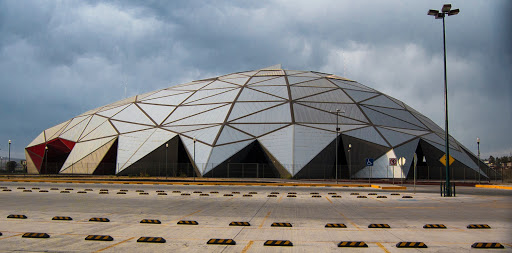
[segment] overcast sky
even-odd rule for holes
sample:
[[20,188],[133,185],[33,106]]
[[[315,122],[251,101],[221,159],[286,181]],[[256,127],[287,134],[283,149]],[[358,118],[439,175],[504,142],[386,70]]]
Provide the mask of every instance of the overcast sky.
[[[12,140],[11,157],[24,158],[24,148],[42,131],[91,109],[131,96],[194,80],[236,72],[257,69],[281,63],[285,69],[320,71],[350,78],[403,101],[444,127],[443,62],[442,21],[426,15],[429,9],[440,9],[445,1],[163,1],[36,1],[2,0],[0,4],[0,150],[0,156],[7,157],[8,139]],[[509,155],[512,151],[512,7],[512,1],[464,1],[451,1],[453,8],[460,8],[460,14],[446,18],[450,134],[476,154],[476,138],[480,137],[482,158],[491,155]]]

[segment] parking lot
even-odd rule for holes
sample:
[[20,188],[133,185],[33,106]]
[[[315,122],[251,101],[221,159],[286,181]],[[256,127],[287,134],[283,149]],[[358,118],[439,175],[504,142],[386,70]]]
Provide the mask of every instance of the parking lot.
[[[439,186],[418,186],[415,194],[410,186],[405,190],[385,190],[367,187],[297,186],[271,184],[241,185],[189,183],[170,184],[37,182],[11,181],[0,181],[0,251],[100,252],[274,252],[331,252],[345,250],[360,252],[401,252],[415,250],[426,252],[455,252],[482,251],[471,247],[476,242],[500,243],[504,248],[500,251],[512,251],[512,191],[508,190],[461,187],[457,188],[457,197],[445,198],[439,196]],[[417,244],[401,244],[407,246],[417,246],[422,242],[427,248],[403,249],[396,246],[404,242]],[[488,228],[468,228],[470,224],[490,226]],[[50,238],[28,238],[23,236],[46,236]],[[337,245],[346,246],[368,246],[341,248]],[[19,217],[7,218],[11,215],[24,215]],[[90,237],[99,234],[106,237]],[[442,224],[447,228],[437,228]]]

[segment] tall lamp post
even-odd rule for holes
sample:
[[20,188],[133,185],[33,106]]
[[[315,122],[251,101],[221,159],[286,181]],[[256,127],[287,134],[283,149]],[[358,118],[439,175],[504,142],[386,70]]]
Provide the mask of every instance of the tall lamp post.
[[[335,155],[335,170],[336,184],[338,184],[338,136],[340,131],[338,117],[339,119],[340,109],[336,109],[336,145],[335,150],[336,154]],[[345,113],[343,112],[342,112],[340,113]]]
[[168,167],[168,161],[167,157],[168,149],[168,143],[166,143],[165,148],[166,146],[165,153],[165,165],[166,173],[165,171],[166,175],[166,179],[167,179],[168,173],[168,169],[167,171]]
[[8,142],[9,146],[8,144],[9,148],[8,157],[8,162],[10,162],[10,154],[11,140],[9,140]]
[[[196,163],[195,155],[195,153],[196,147],[195,149],[196,145],[196,139],[194,136],[193,141],[194,145],[193,156],[194,164],[198,165]],[[193,165],[193,177],[195,183],[195,170]]]
[[348,145],[349,161],[349,179],[351,179],[351,144]]
[[477,140],[478,156],[478,166],[479,172],[478,170],[479,180],[479,184],[481,181],[481,176],[480,161],[480,150],[479,148],[480,140],[477,136]]
[[48,165],[47,167],[48,163],[48,146],[45,146],[45,159],[46,157],[45,164],[45,170],[47,174],[49,170],[48,169]]
[[443,38],[444,60],[444,85],[445,107],[445,143],[446,163],[445,161],[446,167],[446,192],[445,196],[452,197],[450,182],[449,153],[449,144],[448,121],[448,106],[447,83],[446,58],[445,28],[445,17],[446,15],[450,16],[459,14],[459,9],[451,10],[451,4],[444,4],[441,11],[429,9],[428,15],[433,16],[437,19],[442,19],[443,23]]

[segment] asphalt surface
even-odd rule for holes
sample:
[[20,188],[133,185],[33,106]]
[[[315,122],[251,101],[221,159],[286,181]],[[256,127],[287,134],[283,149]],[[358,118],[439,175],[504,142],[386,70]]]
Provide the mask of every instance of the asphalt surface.
[[[470,248],[474,242],[499,242],[505,247],[499,252],[512,252],[512,190],[484,189],[472,187],[457,187],[457,196],[449,198],[440,197],[439,186],[417,186],[415,194],[411,185],[405,190],[383,190],[365,187],[332,187],[217,185],[163,185],[141,184],[10,182],[0,182],[0,251],[7,252],[236,252],[331,252],[339,251],[368,252],[452,252],[483,251]],[[403,249],[395,247],[398,242],[423,242],[429,248]],[[368,248],[340,248],[336,245],[343,241],[365,242]],[[289,240],[294,246],[263,246],[267,240]],[[237,245],[208,245],[208,240],[215,239],[233,239]],[[100,241],[84,240],[88,235],[110,235],[114,241]],[[166,243],[136,242],[141,237],[163,237]],[[47,233],[51,238],[22,238],[23,234],[28,232]],[[444,224],[447,229],[424,229],[424,224]],[[491,229],[467,229],[469,224],[487,224]],[[347,228],[325,228],[326,223],[343,223]],[[368,228],[371,223],[388,224],[391,228]],[[271,227],[273,222],[290,223],[293,227]],[[108,218],[111,222],[93,222],[88,220],[93,217]],[[160,220],[161,224],[141,224],[142,219]],[[176,224],[180,221],[196,221],[199,225],[184,225]],[[251,226],[229,226],[233,222],[249,222]],[[51,220],[56,216],[72,217],[72,220]],[[27,215],[26,219],[6,218],[11,215]],[[116,194],[122,190],[127,194]]]

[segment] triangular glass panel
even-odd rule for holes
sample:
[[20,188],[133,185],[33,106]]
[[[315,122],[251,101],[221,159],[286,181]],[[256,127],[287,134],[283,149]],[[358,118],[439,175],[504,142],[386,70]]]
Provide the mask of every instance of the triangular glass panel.
[[384,107],[386,107],[398,109],[405,109],[403,108],[391,100],[387,97],[383,95],[365,101],[361,104],[374,105]]
[[71,120],[69,120],[55,126],[48,129],[43,132],[45,132],[45,136],[48,142],[49,139],[50,140],[57,138],[62,132],[66,127]]
[[215,145],[219,145],[227,143],[236,142],[243,140],[252,139],[255,137],[246,134],[237,130],[226,125],[223,129]]
[[291,94],[293,99],[299,99],[305,97],[314,95],[331,90],[334,90],[331,88],[320,88],[306,87],[290,86]]
[[193,103],[191,102],[202,100],[209,97],[213,96],[230,91],[234,90],[233,89],[227,88],[223,89],[216,89],[210,90],[206,89],[200,90],[196,92],[185,101],[184,104]]
[[221,126],[219,125],[215,125],[215,126],[187,132],[181,134],[190,138],[195,138],[199,141],[203,142],[207,144],[212,145],[219,132]]
[[412,135],[404,134],[406,133],[397,132],[383,128],[377,127],[378,130],[393,147],[405,142],[406,142],[416,137],[417,136]]
[[311,81],[299,83],[294,85],[294,86],[309,87],[321,87],[334,88],[338,88],[337,86],[330,82],[326,79],[324,78],[320,78],[322,79],[319,79]]
[[290,108],[289,104],[285,104],[275,107],[238,119],[232,122],[239,123],[287,123],[291,122],[291,117]]
[[319,77],[310,77],[292,76],[288,76],[288,81],[290,85],[294,85],[295,84],[309,81],[319,79]]
[[88,123],[91,117],[87,117],[87,118],[81,121],[72,127],[71,128],[67,127],[66,131],[61,134],[60,137],[61,138],[75,142],[77,142],[78,139],[84,130]]
[[226,104],[206,104],[204,105],[184,105],[177,107],[176,108],[168,118],[167,118],[163,124],[167,124],[171,122],[179,120],[190,116],[199,114],[207,112],[210,110],[228,105]]
[[222,79],[223,81],[236,84],[239,85],[243,85],[247,82],[248,78],[249,77],[240,77],[238,78]]
[[217,79],[222,80],[232,79],[241,78],[246,78],[247,80],[247,76],[240,74],[234,73],[236,74],[230,74],[222,76],[221,76]]
[[109,121],[106,121],[96,128],[91,132],[83,137],[82,137],[80,141],[85,141],[94,139],[103,138],[109,136],[113,136],[118,134],[114,128],[112,126]]
[[207,173],[217,166],[222,163],[235,154],[244,148],[252,142],[253,142],[253,140],[249,140],[249,141],[240,142],[226,145],[216,146],[213,148],[210,156],[208,161],[208,165],[204,170],[202,173],[203,174]]
[[282,78],[283,77],[269,76],[255,76],[253,77],[249,80],[248,85],[250,85],[260,82],[269,80],[274,79]]
[[165,120],[168,115],[174,110],[175,106],[171,106],[155,105],[139,103],[138,104],[143,110],[146,114],[150,116],[153,120],[154,121],[159,125],[161,124],[163,120]]
[[286,74],[289,75],[294,75],[303,73],[307,72],[305,71],[289,70],[285,70]]
[[[296,103],[293,105],[295,117],[295,121],[299,123],[319,123],[336,124],[336,113],[331,113],[319,110]],[[361,122],[347,118],[340,116],[338,118],[338,124],[364,124],[364,122]]]
[[355,102],[359,102],[376,96],[380,94],[377,93],[369,92],[353,90],[348,89],[344,89],[344,90]]
[[366,107],[361,107],[361,108],[371,121],[374,125],[385,126],[393,127],[410,129],[417,130],[425,130],[425,128],[418,126],[412,124],[393,117],[387,115],[368,108]]
[[311,71],[307,71],[305,72],[299,73],[292,75],[295,76],[310,77],[317,77],[317,78],[321,77],[320,75],[310,72]]
[[306,165],[326,147],[330,143],[336,138],[336,135],[337,134],[325,131],[297,125],[294,128],[294,167],[295,171],[299,171]]
[[125,105],[117,107],[110,109],[109,109],[102,111],[101,111],[96,114],[109,118],[120,112],[122,110],[128,106],[129,105]]
[[160,129],[148,129],[150,130],[140,131],[135,133],[123,134],[119,136],[119,142],[118,144],[117,159],[118,166],[117,171],[119,172],[125,169],[163,144],[174,137],[176,134]]
[[250,71],[246,72],[242,72],[238,74],[240,74],[248,76],[252,76],[256,74],[258,71]]
[[210,146],[198,141],[194,142],[192,138],[188,138],[184,136],[180,135],[180,137],[184,145],[188,152],[189,156],[193,162],[194,162],[198,169],[201,173],[208,167],[212,167],[208,165],[208,159],[212,150],[212,146]]
[[132,123],[124,122],[113,120],[111,120],[112,123],[120,134],[132,132],[149,129],[149,128],[153,128],[153,126],[143,125]]
[[340,89],[336,89],[330,91],[300,99],[300,101],[325,102],[347,103],[353,103],[353,101]]
[[139,95],[137,95],[137,99],[135,100],[140,101],[160,91],[161,90],[156,90],[158,91],[153,91],[149,92]]
[[329,79],[341,88],[346,89],[351,89],[365,91],[371,92],[375,92],[375,90],[360,84],[356,82],[344,81],[346,80]]
[[[201,99],[191,102],[186,103],[189,105],[199,104],[220,103],[228,103],[233,102],[236,97],[239,94],[240,90],[239,88],[228,91],[212,96],[202,99]],[[213,90],[211,91],[215,91],[217,90]]]
[[197,130],[211,127],[217,125],[208,124],[206,125],[176,125],[178,126],[173,125],[162,127],[165,129],[167,129],[173,132],[180,133],[185,133],[189,131],[193,131]]
[[420,137],[423,139],[428,140],[439,144],[444,146],[445,141],[443,141],[445,140],[434,133],[433,133],[426,135]]
[[[313,128],[326,130],[335,133],[336,129],[336,124],[300,124],[302,125]],[[368,126],[369,125],[363,124],[359,125],[355,125],[339,124],[338,127],[340,128],[340,132],[344,132]]]
[[144,103],[156,104],[167,105],[178,105],[180,104],[186,99],[194,93],[191,92],[187,92],[176,95],[163,97],[146,100],[143,100]]
[[378,144],[384,146],[389,147],[389,146],[386,142],[380,135],[373,127],[365,127],[367,128],[362,128],[342,133],[345,135],[351,136],[359,139]]
[[171,87],[170,89],[179,90],[186,90],[193,91],[198,90],[205,86],[213,81],[213,78],[212,80],[208,80],[204,81],[194,82],[186,84],[183,84]]
[[254,89],[268,94],[271,95],[277,96],[283,99],[288,99],[289,95],[287,86],[251,86],[251,89]]
[[386,127],[384,128],[400,132],[406,133],[412,135],[419,136],[424,135],[432,132],[429,131],[423,130],[414,130],[408,129],[396,128],[390,127]]
[[289,126],[279,130],[263,136],[258,138],[258,140],[263,147],[285,168],[291,175],[294,175],[293,160],[293,137],[294,139],[293,130],[294,126]]
[[298,104],[309,106],[318,109],[328,112],[335,113],[338,108],[340,111],[340,116],[357,120],[364,122],[368,122],[365,115],[362,113],[358,106],[354,104],[334,103],[325,103],[305,102],[299,102]]
[[91,132],[106,121],[108,120],[107,118],[99,116],[94,115],[91,119],[87,125],[80,138],[80,139]]
[[261,92],[260,92],[247,87],[243,89],[241,93],[237,99],[237,101],[257,101],[255,102],[262,101],[279,101],[284,99],[279,97],[274,96]]
[[112,140],[116,138],[117,137],[108,137],[106,138],[98,139],[76,143],[67,158],[64,164],[63,168],[70,166],[81,160]]
[[170,96],[174,96],[182,94],[190,94],[190,92],[188,91],[176,90],[172,90],[164,89],[166,90],[161,90],[151,95],[146,97],[143,99],[138,99],[143,101],[148,100],[158,98]]
[[244,132],[256,137],[258,137],[266,134],[289,125],[290,124],[255,124],[250,123],[246,124],[228,124],[231,126]]
[[425,126],[410,113],[407,111],[403,110],[386,108],[373,106],[364,106],[372,109],[386,114],[410,123],[417,125],[421,127],[426,128]]
[[207,123],[205,124],[223,123],[225,120],[228,112],[230,108],[230,106],[226,105],[221,107],[202,113],[189,117],[176,121],[172,124],[177,125],[184,125],[203,124]]
[[30,147],[38,145],[46,142],[45,137],[44,131],[40,133],[27,147]]
[[277,105],[283,103],[281,102],[236,102],[233,106],[233,107],[229,116],[228,121],[229,121],[248,115]]
[[237,88],[240,86],[229,83],[217,80],[203,88],[202,89],[202,90],[209,89],[215,89],[232,88]]
[[429,129],[435,132],[442,133],[444,133],[444,130],[436,124],[433,121],[426,117],[420,114],[413,113],[413,115],[417,118]]
[[[268,80],[255,83],[251,83],[251,86],[271,86],[275,85],[280,86],[286,86],[286,79],[285,81],[284,77],[277,77],[279,78],[275,78]],[[256,78],[251,79],[252,80]]]
[[123,121],[136,123],[150,125],[155,125],[155,123],[148,118],[135,104],[132,104],[122,111],[115,115],[112,119]]

